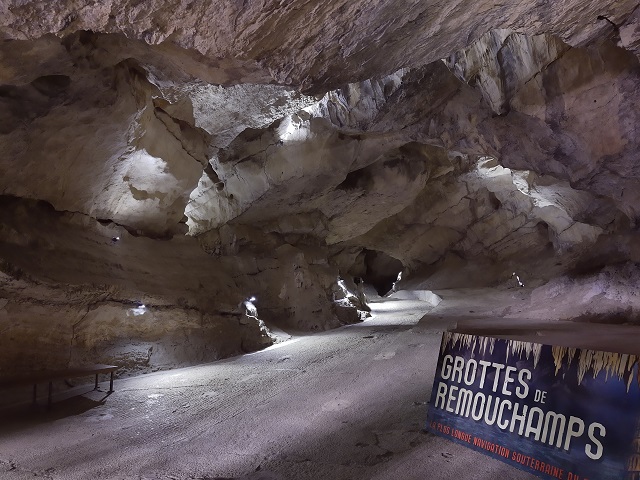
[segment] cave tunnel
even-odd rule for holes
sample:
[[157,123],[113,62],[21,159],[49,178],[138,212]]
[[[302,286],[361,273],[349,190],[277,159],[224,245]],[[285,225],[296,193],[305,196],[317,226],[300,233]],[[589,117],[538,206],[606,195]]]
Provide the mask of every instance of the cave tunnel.
[[0,9],[0,479],[342,480],[507,479],[636,480],[640,477],[639,295],[640,141],[637,110],[640,99],[640,9],[630,0],[539,2],[422,2],[346,0],[265,2],[5,0]]
[[403,271],[403,266],[400,261],[382,252],[365,249],[363,252],[364,256],[363,260],[366,270],[362,277],[363,281],[373,286],[379,295],[383,296],[391,291],[394,283],[398,280],[398,275]]

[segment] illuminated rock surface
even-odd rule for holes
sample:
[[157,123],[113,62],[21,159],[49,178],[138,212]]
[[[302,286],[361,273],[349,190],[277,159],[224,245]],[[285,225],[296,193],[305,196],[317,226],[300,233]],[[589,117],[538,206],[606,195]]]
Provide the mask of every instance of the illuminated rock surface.
[[[608,265],[607,275],[624,280],[640,259],[635,240],[640,201],[637,164],[638,44],[637,12],[635,2],[522,2],[514,6],[482,2],[271,2],[219,2],[214,9],[204,2],[104,1],[7,1],[0,6],[0,300],[0,375],[94,361],[122,364],[127,374],[213,360],[262,347],[274,341],[262,322],[293,332],[326,330],[364,318],[353,281],[358,276],[384,294],[403,271],[395,288],[413,291],[513,286],[515,272],[544,299],[549,289],[568,293],[587,286]],[[569,294],[558,318],[581,317],[608,323],[625,312],[635,318],[635,302],[588,304]],[[253,297],[258,316],[246,315],[244,302]]]
[[[0,477],[5,478],[102,478],[387,479],[459,478],[532,478],[527,474],[421,433],[441,331],[453,328],[475,333],[637,354],[640,191],[638,108],[640,101],[640,14],[635,1],[556,0],[552,2],[424,1],[304,0],[282,1],[86,0],[5,0],[0,9],[0,378],[95,362],[120,365],[117,393],[109,398],[58,382],[53,388],[59,411],[0,423]],[[260,353],[188,369],[132,376],[207,362],[255,351],[292,336],[292,342]],[[30,389],[2,393],[0,408],[29,399]]]

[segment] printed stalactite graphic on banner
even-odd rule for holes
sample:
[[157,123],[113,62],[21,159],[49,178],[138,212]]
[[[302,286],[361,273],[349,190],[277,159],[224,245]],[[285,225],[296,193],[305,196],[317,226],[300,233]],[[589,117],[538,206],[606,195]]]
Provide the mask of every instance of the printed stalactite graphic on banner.
[[435,433],[547,479],[578,480],[640,480],[640,379],[637,356],[632,355],[562,347],[446,332],[443,337],[426,426]]

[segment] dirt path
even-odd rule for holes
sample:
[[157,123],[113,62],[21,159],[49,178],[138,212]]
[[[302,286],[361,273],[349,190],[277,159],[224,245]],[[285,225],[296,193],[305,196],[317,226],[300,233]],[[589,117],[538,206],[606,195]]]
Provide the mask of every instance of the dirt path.
[[457,479],[531,479],[535,477],[423,431],[441,334],[448,321],[418,322],[431,307],[418,301],[390,301],[374,304],[374,318],[363,323],[312,336],[299,337],[264,351],[197,367],[162,372],[116,381],[116,392],[102,401],[105,395],[96,391],[57,402],[52,413],[30,412],[3,419],[0,428],[0,478],[9,480],[41,478],[54,479],[213,479],[217,478],[365,480]]

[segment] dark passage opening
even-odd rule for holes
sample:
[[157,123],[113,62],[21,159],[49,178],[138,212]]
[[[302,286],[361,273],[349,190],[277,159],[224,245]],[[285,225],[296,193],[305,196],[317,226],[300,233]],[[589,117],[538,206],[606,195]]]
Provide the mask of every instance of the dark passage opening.
[[375,287],[379,295],[383,296],[390,291],[394,283],[397,279],[398,273],[403,270],[403,265],[399,260],[379,251],[363,249],[366,272],[362,279]]

